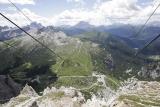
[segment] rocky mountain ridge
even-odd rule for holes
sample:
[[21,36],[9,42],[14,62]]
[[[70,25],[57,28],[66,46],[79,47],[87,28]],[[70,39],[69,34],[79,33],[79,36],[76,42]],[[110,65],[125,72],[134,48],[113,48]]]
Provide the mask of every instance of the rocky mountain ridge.
[[71,88],[62,87],[58,89],[54,87],[50,88],[46,88],[42,93],[42,95],[38,95],[33,89],[33,88],[27,85],[25,86],[20,95],[16,97],[11,99],[8,103],[1,105],[1,107],[13,107],[11,106],[18,107],[67,107],[159,107],[160,105],[159,98],[160,100],[160,83],[155,81],[151,82],[143,81],[139,81],[136,79],[132,78],[122,83],[123,84],[117,91],[113,91],[112,95],[107,97],[105,96],[107,95],[97,96],[93,94],[91,99],[86,100],[81,92],[79,91],[75,88],[69,87]]

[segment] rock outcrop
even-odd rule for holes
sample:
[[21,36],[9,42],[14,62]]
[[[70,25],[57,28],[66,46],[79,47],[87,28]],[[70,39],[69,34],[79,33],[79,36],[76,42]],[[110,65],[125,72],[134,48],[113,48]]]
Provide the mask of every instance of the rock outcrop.
[[120,88],[118,92],[117,90],[117,97],[113,102],[111,107],[160,107],[160,83],[155,81],[150,82],[144,81],[139,81],[134,79],[130,79],[130,80],[125,82],[123,87]]
[[36,93],[33,89],[33,88],[27,85],[25,86],[20,95],[16,97],[11,99],[8,103],[2,105],[2,107],[160,107],[160,83],[155,81],[151,82],[143,81],[139,81],[136,79],[132,78],[127,81],[123,82],[122,85],[115,94],[109,97],[106,97],[106,94],[104,94],[100,97],[95,95],[93,95],[91,99],[86,100],[81,92],[74,88],[68,88],[62,87],[58,89],[54,87],[45,89],[41,96]]
[[27,85],[26,85],[23,90],[22,90],[20,95],[14,98],[13,98],[7,103],[1,106],[4,107],[80,107],[85,101],[85,100],[81,93],[77,91],[73,88],[68,88],[62,87],[59,89],[53,88],[55,87],[50,88],[46,88],[43,93],[42,96],[40,96],[35,92],[33,88]]
[[0,75],[0,102],[3,103],[9,100],[11,100],[9,99],[16,96],[20,93],[21,87],[21,86],[15,82],[14,82],[10,76],[2,75]]
[[159,62],[157,63],[156,61],[155,63],[151,63],[141,68],[141,70],[138,74],[138,75],[147,79],[160,80],[160,63]]

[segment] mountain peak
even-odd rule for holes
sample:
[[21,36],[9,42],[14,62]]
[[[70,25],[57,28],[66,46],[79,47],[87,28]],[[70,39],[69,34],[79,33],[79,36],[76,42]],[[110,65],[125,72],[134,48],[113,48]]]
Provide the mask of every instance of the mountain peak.
[[29,25],[31,27],[29,28],[37,29],[41,29],[43,26],[41,23],[33,22]]
[[74,26],[76,28],[86,29],[87,28],[93,28],[95,26],[90,24],[90,23],[83,21],[81,21]]

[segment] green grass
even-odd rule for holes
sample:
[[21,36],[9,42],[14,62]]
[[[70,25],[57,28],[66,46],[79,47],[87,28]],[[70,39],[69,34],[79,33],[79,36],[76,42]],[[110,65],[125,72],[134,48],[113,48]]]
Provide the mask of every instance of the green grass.
[[10,69],[11,74],[13,72],[20,72],[31,69],[33,67],[31,63],[25,63],[23,64],[18,67],[11,70]]
[[[79,35],[79,38],[86,41],[87,40],[94,42],[99,44],[103,51],[99,52],[99,55],[94,54],[93,53],[92,58],[97,61],[95,70],[104,74],[108,74],[113,76],[119,79],[124,80],[128,78],[136,75],[137,77],[137,73],[140,69],[142,65],[144,60],[139,58],[135,57],[134,53],[135,53],[133,48],[129,47],[122,39],[118,38],[107,33],[101,32],[100,32],[93,31],[89,32]],[[104,58],[107,58],[107,54],[111,53],[113,61],[114,67],[111,71],[110,68],[105,64],[104,63]],[[133,70],[130,75],[124,72],[128,69],[129,69],[132,68]],[[102,49],[106,48],[105,49],[105,50]]]
[[121,95],[119,98],[120,101],[122,101],[126,99],[131,101],[145,105],[146,105],[149,106],[147,105],[152,106],[160,106],[160,102],[158,100],[154,100],[150,98],[144,98],[139,96],[133,95]]
[[[76,42],[76,39],[71,41],[66,45],[59,46],[55,46],[54,43],[47,43],[47,46],[54,50],[57,54],[63,58],[63,59],[56,58],[52,53],[45,49],[35,42],[22,40],[24,38],[11,41],[8,41],[12,44],[18,46],[18,50],[8,49],[0,53],[0,72],[11,72],[13,79],[20,81],[30,82],[30,80],[34,80],[38,76],[41,82],[38,86],[34,84],[33,87],[35,86],[41,88],[49,84],[56,87],[65,86],[69,87],[71,86],[77,88],[83,88],[91,85],[96,82],[97,82],[95,78],[78,78],[80,77],[74,78],[61,78],[61,76],[91,76],[94,70],[95,71],[102,74],[107,75],[107,80],[106,78],[107,85],[113,89],[116,89],[119,84],[118,80],[117,80],[112,76],[108,75],[112,74],[117,76],[117,78],[122,77],[125,69],[129,66],[129,67],[133,65],[127,63],[133,63],[137,60],[133,60],[128,54],[128,50],[126,53],[126,47],[121,43],[117,39],[117,41],[112,38],[106,33],[93,32],[89,32],[79,37],[82,39],[86,39],[86,41],[80,43],[80,44]],[[110,58],[109,53],[112,53],[113,58],[115,66],[115,72],[110,70],[107,66],[105,62],[106,58]],[[50,76],[55,76],[55,75],[59,77],[58,80],[51,81],[47,78]],[[100,43],[100,47],[92,47],[92,42]],[[4,45],[0,45],[0,47],[7,47]],[[111,46],[110,42],[113,42]],[[107,50],[103,50],[104,47]],[[110,49],[113,47],[115,49]],[[108,40],[106,43],[106,39]],[[122,48],[118,48],[122,46]]]
[[61,91],[57,92],[52,92],[43,96],[44,97],[39,98],[38,101],[42,101],[43,99],[50,98],[52,100],[58,100],[66,95],[65,94],[65,93]]
[[117,89],[118,89],[120,85],[120,81],[118,80],[114,77],[107,75],[105,78],[106,85],[112,89],[116,90]]
[[[65,50],[70,52],[68,52],[70,54],[66,54],[62,56],[63,58],[64,59],[59,59],[56,64],[51,67],[53,68],[51,68],[53,72],[57,73],[58,76],[84,76],[91,75],[93,66],[92,67],[92,62],[90,54],[87,50],[85,45],[82,45],[81,47],[77,49],[76,47],[73,48],[69,50],[69,49],[70,48],[64,47],[68,49],[68,50]],[[68,53],[66,52],[64,52],[64,49],[63,52],[64,53],[66,53]]]
[[[38,44],[34,42],[30,41],[24,41],[20,38],[16,39],[14,39],[10,41],[7,42],[11,44],[15,43],[13,45],[18,46],[17,50],[11,49],[10,48],[0,53],[0,61],[1,59],[0,66],[0,72],[5,72],[6,74],[10,74],[13,79],[17,82],[24,84],[27,82],[31,83],[30,82],[30,81],[36,79],[38,75],[41,84],[37,83],[32,84],[34,88],[37,87],[36,90],[40,90],[41,91],[46,85],[50,84],[54,84],[55,81],[56,86],[66,86],[83,87],[87,86],[93,82],[95,82],[94,79],[88,79],[80,78],[76,79],[70,78],[71,79],[65,78],[59,78],[57,81],[54,78],[54,81],[51,81],[47,78],[50,76],[55,76],[55,74],[58,76],[88,76],[92,74],[93,69],[92,60],[90,55],[89,50],[91,46],[90,43],[86,42],[78,46],[76,41],[72,41],[67,45],[63,46],[59,46],[54,49],[56,53],[62,57],[63,57],[63,59],[59,59],[59,58],[55,59],[55,56],[47,50],[42,47]],[[2,50],[6,48],[5,44],[1,44],[0,47],[3,47]],[[52,44],[48,45],[52,47]]]
[[71,87],[71,86],[77,88],[78,89],[85,88],[92,85],[93,83],[97,82],[97,78],[95,77],[90,78],[86,77],[78,78],[80,77],[72,77],[74,78],[70,77],[61,77],[63,78],[58,78],[58,79],[53,85],[53,86],[60,87],[62,86]]
[[97,83],[94,84],[90,87],[87,89],[83,89],[79,91],[84,95],[84,96],[86,100],[88,99],[92,99],[91,98],[93,94],[96,95],[100,90],[104,89],[104,87],[99,85],[100,84],[95,84]]
[[132,105],[132,107],[146,107],[146,105],[141,104],[134,101],[126,100],[124,100],[124,103],[128,105]]
[[47,96],[53,99],[52,100],[58,99],[57,100],[63,97],[65,94],[64,92],[58,92],[54,93],[51,93]]

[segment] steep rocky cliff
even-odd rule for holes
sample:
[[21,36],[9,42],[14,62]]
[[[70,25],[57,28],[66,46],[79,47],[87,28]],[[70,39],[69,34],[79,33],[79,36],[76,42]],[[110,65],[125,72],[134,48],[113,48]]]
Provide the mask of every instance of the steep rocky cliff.
[[3,103],[7,101],[9,101],[9,99],[13,97],[18,95],[20,93],[21,87],[20,85],[13,81],[13,80],[10,76],[0,75],[0,94],[1,98],[0,96],[0,102]]

